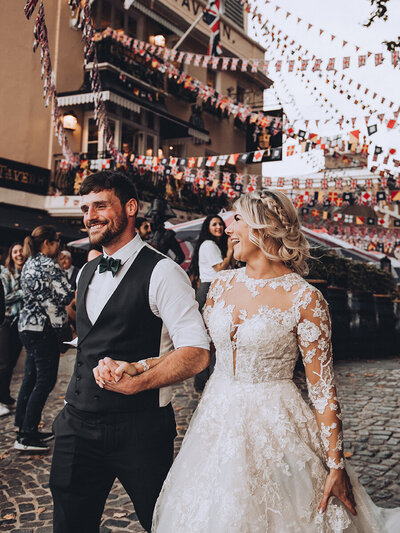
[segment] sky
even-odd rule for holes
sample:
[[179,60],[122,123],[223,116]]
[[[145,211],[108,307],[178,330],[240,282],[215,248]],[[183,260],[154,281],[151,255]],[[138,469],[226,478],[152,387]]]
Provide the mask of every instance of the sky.
[[[288,44],[294,39],[297,44],[287,47],[289,51],[301,44],[302,49],[290,58],[315,56],[324,59],[332,57],[341,65],[343,56],[350,56],[353,65],[357,64],[359,55],[369,51],[374,53],[387,52],[383,40],[396,40],[400,32],[400,0],[390,0],[387,21],[378,19],[368,28],[362,25],[368,20],[371,9],[370,0],[296,0],[271,0],[267,4],[262,0],[258,0],[257,5],[264,18],[269,20],[269,28],[273,24],[283,32],[278,36],[289,35]],[[277,105],[276,90],[290,120],[297,120],[297,128],[304,128],[306,120],[310,120],[308,130],[323,135],[343,133],[355,129],[360,129],[361,135],[366,134],[365,116],[370,114],[348,101],[346,97],[325,83],[326,71],[321,79],[308,68],[305,75],[310,81],[307,86],[293,73],[287,73],[287,63],[279,74],[270,69],[270,76],[274,81],[274,87],[266,92],[265,101],[268,109]],[[373,54],[363,68],[352,66],[347,70],[338,69],[335,80],[352,94],[360,96],[364,102],[371,105],[378,112],[370,117],[369,124],[377,123],[380,128],[373,140],[385,148],[395,146],[400,150],[400,128],[390,132],[385,126],[381,126],[376,114],[385,113],[386,118],[393,118],[393,114],[400,106],[400,67],[395,68],[387,61],[375,68]],[[284,175],[303,174],[315,170],[315,164],[311,165],[295,156],[283,162],[264,164],[263,175]],[[249,22],[249,34],[267,48],[267,58],[275,62],[282,54],[271,41],[264,38],[258,24]],[[356,116],[355,126],[345,123],[342,132],[336,122],[338,116],[343,115],[346,121]],[[323,121],[333,116],[336,117],[324,126]],[[342,73],[346,73],[346,80],[340,81]],[[361,91],[355,90],[359,82],[362,86]],[[380,98],[371,99],[375,91]],[[365,87],[369,89],[368,95],[363,94]],[[381,97],[386,97],[385,103],[381,105]],[[308,49],[309,54],[305,56],[304,49]],[[395,102],[389,109],[389,101]],[[317,128],[314,120],[320,120]],[[320,106],[325,98],[329,101]],[[309,31],[308,23],[314,25]],[[331,34],[337,36],[332,42]],[[343,40],[349,42],[344,48]],[[277,12],[274,6],[281,6]],[[350,77],[354,81],[348,85]],[[299,16],[303,21],[297,22]],[[356,51],[355,45],[361,49]],[[320,35],[320,29],[325,31]],[[291,15],[286,17],[288,11]]]

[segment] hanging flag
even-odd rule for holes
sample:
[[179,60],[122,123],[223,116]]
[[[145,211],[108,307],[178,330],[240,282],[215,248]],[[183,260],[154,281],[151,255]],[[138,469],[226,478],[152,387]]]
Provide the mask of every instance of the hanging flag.
[[396,123],[396,120],[392,119],[390,119],[387,124],[387,128],[392,129],[393,129]]
[[367,225],[375,225],[375,218],[371,217],[367,217]]
[[359,67],[361,67],[365,65],[366,64],[366,60],[367,56],[365,55],[360,55],[358,59],[359,59],[358,64]]
[[218,156],[209,156],[206,161],[205,167],[211,167],[211,168],[215,166],[217,159]]
[[352,144],[357,143],[359,140],[360,130],[354,130],[349,133],[349,143]]
[[287,149],[287,157],[292,156],[294,155],[295,147],[293,144],[292,146],[288,146]]
[[231,165],[235,165],[239,156],[239,153],[235,153],[237,154],[230,154],[228,160],[228,164]]
[[242,163],[243,164],[247,164],[248,159],[251,154],[248,152],[246,153],[240,154],[239,159],[238,157],[238,162]]
[[350,66],[350,57],[344,57],[343,60],[343,69],[349,68]]
[[254,163],[261,162],[263,158],[264,152],[265,150],[254,151],[252,162]]
[[213,56],[222,55],[222,49],[220,45],[220,0],[210,0],[206,8],[204,8],[203,15],[203,20],[210,28],[211,33],[210,38],[207,54]]
[[335,58],[330,58],[328,62],[327,69],[329,71],[331,70],[335,70]]
[[334,221],[338,221],[342,220],[343,216],[342,213],[334,213],[333,217]]
[[368,133],[369,137],[370,136],[377,132],[377,125],[375,124],[373,125],[371,125],[367,127]]
[[364,223],[364,217],[358,216],[356,216],[355,219],[355,223],[358,225],[363,225]]

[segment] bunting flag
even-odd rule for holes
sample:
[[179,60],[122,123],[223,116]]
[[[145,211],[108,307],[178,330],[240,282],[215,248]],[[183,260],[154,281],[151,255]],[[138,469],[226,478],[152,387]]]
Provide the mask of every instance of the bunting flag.
[[[52,103],[52,121],[57,139],[61,147],[64,158],[64,168],[74,168],[78,166],[81,161],[74,154],[70,146],[63,124],[62,115],[58,102],[54,80],[54,73],[52,68],[48,38],[48,34],[45,16],[43,1],[41,0],[34,27],[34,38],[33,51],[35,52],[40,45],[41,52],[42,76],[44,83],[43,97],[45,100],[45,106],[48,107]],[[24,10],[26,17],[29,19],[35,10],[38,0],[28,0],[25,5]]]
[[203,15],[203,20],[210,28],[211,33],[210,36],[210,40],[208,48],[207,55],[218,56],[222,54],[222,49],[220,45],[220,0],[209,0],[208,6],[204,8]]

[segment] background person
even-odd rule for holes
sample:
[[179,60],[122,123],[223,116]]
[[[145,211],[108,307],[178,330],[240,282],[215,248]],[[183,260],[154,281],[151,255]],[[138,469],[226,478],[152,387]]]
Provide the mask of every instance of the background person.
[[150,239],[151,231],[151,225],[150,221],[143,217],[137,217],[135,221],[135,227],[139,234],[142,239],[142,240],[147,241]]
[[166,229],[164,224],[167,219],[175,217],[176,215],[164,199],[156,198],[155,197],[150,208],[146,213],[146,217],[150,217],[152,221],[152,236],[150,244],[163,254],[171,257],[174,261],[180,265],[185,260],[185,256],[173,230]]
[[21,351],[22,346],[18,332],[18,321],[19,315],[22,305],[22,294],[20,283],[21,272],[25,261],[25,257],[23,253],[23,248],[21,243],[13,243],[9,250],[5,262],[5,267],[1,267],[0,277],[4,288],[5,310],[5,318],[0,327],[0,416],[10,413],[9,408],[15,403],[15,399],[10,396],[10,385],[13,371]]
[[76,279],[79,269],[72,264],[72,257],[71,253],[67,250],[62,250],[59,254],[58,261],[59,265],[64,272],[73,290],[76,290]]
[[[225,233],[226,225],[222,218],[218,215],[208,215],[202,225],[198,240],[195,246],[191,263],[188,272],[192,279],[200,282],[196,289],[196,299],[199,305],[200,312],[205,304],[210,285],[215,279],[218,273],[222,270],[229,268],[232,260],[233,250],[231,241]],[[212,353],[211,358],[210,366],[195,376],[194,385],[197,392],[201,392],[204,388],[207,381],[212,372],[215,362],[215,357]]]
[[23,306],[19,319],[19,327],[20,337],[26,350],[25,372],[18,398],[16,409],[15,424],[19,429],[14,445],[15,449],[25,451],[43,451],[49,449],[44,441],[52,438],[53,434],[38,431],[42,410],[48,397],[56,382],[60,354],[58,333],[68,322],[66,307],[75,294],[55,259],[59,252],[59,238],[54,226],[43,225],[35,228],[30,236],[24,239],[24,254],[27,259],[21,274],[21,286],[23,294]]

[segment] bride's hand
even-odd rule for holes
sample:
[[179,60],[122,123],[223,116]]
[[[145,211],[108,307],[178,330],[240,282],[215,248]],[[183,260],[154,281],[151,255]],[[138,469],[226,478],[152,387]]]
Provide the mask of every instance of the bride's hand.
[[323,496],[319,508],[319,512],[321,513],[325,512],[328,503],[328,499],[332,496],[337,497],[349,510],[353,515],[357,515],[355,508],[356,505],[352,491],[352,487],[347,472],[343,469],[331,469],[327,477],[325,482]]
[[126,373],[133,376],[139,373],[134,363],[129,363],[125,361],[114,360],[108,357],[99,360],[98,366],[93,369],[93,372],[97,385],[103,388],[106,383],[116,383],[120,380],[124,373]]

